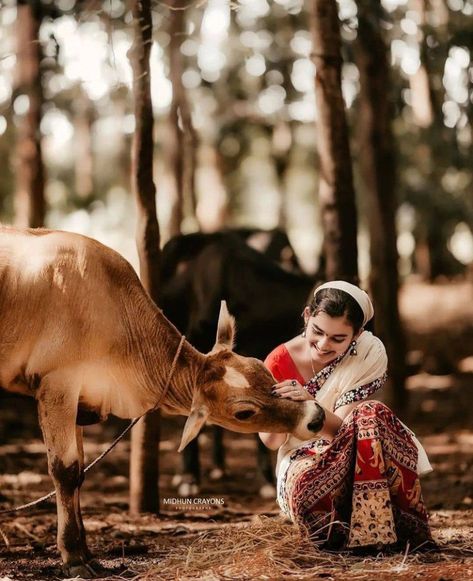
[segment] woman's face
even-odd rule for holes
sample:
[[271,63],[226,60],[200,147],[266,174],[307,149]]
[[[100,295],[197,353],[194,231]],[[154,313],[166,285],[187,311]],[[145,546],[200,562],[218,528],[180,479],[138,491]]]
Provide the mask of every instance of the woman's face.
[[352,340],[356,339],[353,328],[345,316],[339,317],[332,317],[324,312],[320,312],[314,316],[310,316],[310,311],[307,309],[304,314],[306,325],[306,329],[305,338],[310,347],[310,355],[313,362],[325,365],[347,350]]

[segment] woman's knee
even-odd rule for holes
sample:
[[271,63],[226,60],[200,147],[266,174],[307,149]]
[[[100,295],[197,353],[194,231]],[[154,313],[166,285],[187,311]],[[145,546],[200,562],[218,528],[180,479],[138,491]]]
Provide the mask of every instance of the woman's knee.
[[378,414],[393,414],[392,410],[385,404],[380,401],[376,400],[367,400],[359,403],[355,408],[358,413],[362,412],[366,412]]

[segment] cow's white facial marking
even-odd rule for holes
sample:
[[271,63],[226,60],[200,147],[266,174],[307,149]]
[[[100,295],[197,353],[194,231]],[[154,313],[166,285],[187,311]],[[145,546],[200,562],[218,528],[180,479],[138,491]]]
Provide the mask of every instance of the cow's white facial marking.
[[223,379],[230,387],[237,388],[249,388],[250,385],[247,379],[244,375],[233,368],[226,366],[226,371]]

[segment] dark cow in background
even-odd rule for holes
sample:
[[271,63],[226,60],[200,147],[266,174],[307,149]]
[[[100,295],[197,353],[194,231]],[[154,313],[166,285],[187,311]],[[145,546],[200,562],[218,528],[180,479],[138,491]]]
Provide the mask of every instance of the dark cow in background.
[[212,233],[194,233],[186,235],[176,236],[168,241],[163,250],[161,271],[162,279],[168,282],[178,271],[182,271],[186,263],[192,260],[205,248],[211,244],[231,239],[243,241],[249,246],[263,254],[266,258],[279,264],[284,269],[291,272],[303,273],[301,267],[287,235],[284,231],[278,228],[270,230],[264,230],[253,228],[230,228]]
[[[299,332],[302,326],[301,314],[314,283],[313,279],[303,275],[286,234],[280,230],[265,231],[250,229],[240,229],[207,234],[199,233],[175,237],[166,244],[162,253],[162,291],[160,302],[165,314],[197,348],[205,352],[211,350],[221,300],[225,298],[229,310],[238,320],[238,329],[236,349],[238,353],[263,359],[276,346]],[[184,468],[178,491],[183,495],[197,494],[200,481],[200,465],[197,438],[184,449]],[[267,484],[261,488],[261,495],[274,494],[274,475],[269,452],[258,439],[258,465]],[[225,465],[222,428],[214,428],[213,463],[215,467],[211,474],[215,478],[223,476]],[[248,245],[257,245],[259,252]],[[280,264],[295,272],[283,269]]]

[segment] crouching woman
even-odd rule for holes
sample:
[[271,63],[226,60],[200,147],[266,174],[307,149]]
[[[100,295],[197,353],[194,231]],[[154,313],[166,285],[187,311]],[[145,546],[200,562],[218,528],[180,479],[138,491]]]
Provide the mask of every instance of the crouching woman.
[[308,530],[312,537],[330,548],[404,546],[408,540],[411,548],[432,544],[426,510],[422,499],[419,475],[432,470],[426,453],[414,435],[384,404],[369,399],[386,381],[387,358],[383,342],[363,328],[373,316],[373,306],[367,294],[358,287],[342,281],[334,281],[320,286],[315,290],[312,303],[304,310],[305,327],[302,334],[281,345],[271,352],[265,362],[278,382],[273,389],[273,395],[302,401],[313,399],[324,408],[326,419],[319,438],[304,442],[283,434],[260,433],[261,440],[271,449],[279,449],[277,468],[278,501],[282,510],[292,521]]

